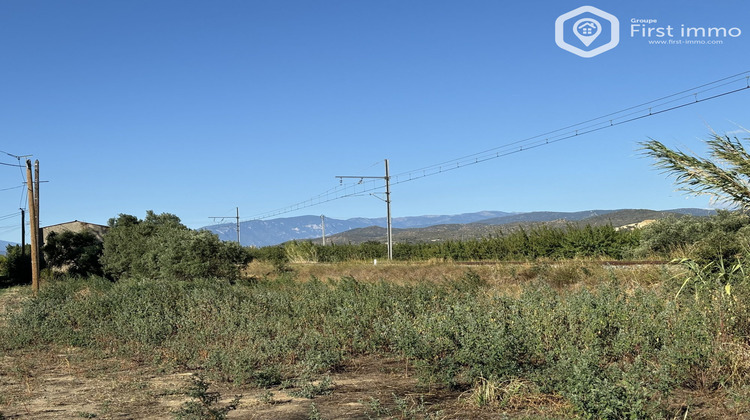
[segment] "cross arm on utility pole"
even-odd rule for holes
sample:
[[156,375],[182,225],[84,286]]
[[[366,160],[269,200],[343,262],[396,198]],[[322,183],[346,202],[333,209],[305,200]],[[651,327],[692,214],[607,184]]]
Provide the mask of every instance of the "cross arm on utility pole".
[[392,235],[391,210],[390,187],[389,164],[388,159],[385,159],[385,176],[335,176],[343,181],[344,178],[353,178],[362,180],[365,179],[384,179],[386,183],[386,197],[385,201],[387,206],[387,239],[388,259],[392,261],[392,250],[393,246]]
[[241,245],[240,238],[240,224],[239,209],[237,206],[236,211],[236,216],[214,216],[208,217],[215,221],[216,219],[235,218],[236,218],[236,222],[237,242],[240,246]]

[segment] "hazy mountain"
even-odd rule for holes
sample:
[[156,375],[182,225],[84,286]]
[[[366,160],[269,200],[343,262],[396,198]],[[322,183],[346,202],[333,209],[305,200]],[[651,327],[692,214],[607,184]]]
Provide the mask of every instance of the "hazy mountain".
[[642,209],[629,209],[625,210],[619,210],[588,218],[578,221],[579,224],[588,224],[593,226],[606,225],[611,225],[617,227],[628,225],[641,222],[645,220],[656,220],[671,216],[684,216],[688,215],[695,216],[705,216],[712,214],[710,210],[692,209],[678,209],[662,211],[658,211]]
[[708,216],[716,214],[717,212],[716,210],[708,209],[686,208],[678,208],[680,209],[665,210],[668,212],[677,213],[686,215],[697,216]]
[[7,245],[17,245],[16,243],[4,241],[0,240],[0,255],[6,255],[6,249]]
[[[277,244],[296,239],[322,238],[322,225],[320,216],[307,215],[303,216],[265,220],[256,220],[241,222],[240,227],[240,239],[242,245],[264,246]],[[407,217],[397,217],[392,219],[393,228],[414,228],[430,226],[440,224],[462,224],[471,223],[489,218],[511,215],[512,213],[496,211],[484,211],[480,212],[452,215],[434,215]],[[325,217],[325,230],[326,236],[332,235],[354,229],[375,226],[386,227],[386,218],[355,218],[343,220]],[[236,241],[237,237],[236,223],[223,223],[202,228],[215,233],[223,240]]]
[[[529,228],[533,226],[546,225],[551,227],[562,228],[570,224],[582,226],[589,225],[595,226],[610,225],[617,227],[638,223],[647,220],[655,220],[671,216],[679,216],[690,215],[703,216],[714,214],[713,210],[689,209],[680,209],[660,211],[632,209],[622,210],[596,210],[581,212],[533,212],[491,219],[469,224],[452,224],[438,225],[421,228],[399,229],[393,229],[394,242],[407,243],[430,242],[449,240],[461,240],[487,237],[520,228]],[[384,228],[376,227],[367,227],[344,232],[332,236],[327,239],[328,243],[356,244],[368,241],[386,242],[386,233]],[[320,239],[315,238],[313,242],[320,243]]]
[[[473,223],[489,219],[510,216],[516,214],[507,212],[495,211],[484,211],[480,212],[453,215],[434,215],[403,217],[393,217],[392,222],[393,228],[416,228],[425,227],[443,224],[464,224]],[[348,219],[351,220],[362,220],[374,226],[386,227],[387,221],[385,217],[381,218],[361,219]]]
[[547,211],[520,213],[482,220],[481,224],[500,225],[523,222],[545,222],[558,220],[577,221],[592,217],[602,216],[617,210],[587,210],[589,211],[571,212],[551,212]]
[[[432,242],[451,240],[463,240],[486,237],[500,233],[504,228],[503,226],[474,223],[468,224],[445,224],[419,228],[393,229],[394,243],[409,243]],[[386,228],[372,226],[365,228],[359,228],[337,234],[327,238],[327,243],[344,244],[359,244],[367,241],[386,242]],[[321,243],[320,238],[314,238],[313,243]]]
[[[512,213],[496,211],[487,211],[454,215],[435,215],[393,218],[394,240],[398,242],[419,242],[486,237],[504,230],[541,223],[546,223],[556,226],[563,226],[567,223],[611,224],[616,227],[651,219],[657,219],[672,214],[709,215],[712,210],[690,209],[680,209],[661,211],[625,209],[627,210],[592,210],[577,212],[542,212]],[[320,216],[307,215],[297,217],[247,221],[240,224],[241,245],[265,246],[278,244],[297,239],[311,239],[321,243],[322,227]],[[359,243],[370,240],[385,241],[386,218],[355,218],[344,220],[325,217],[325,231],[327,240],[337,243]],[[218,234],[221,240],[233,241],[237,239],[236,224],[231,223],[208,226],[203,228]]]
[[[266,220],[253,220],[240,223],[240,236],[241,244],[245,246],[264,246],[277,244],[292,240],[318,237],[322,236],[322,225],[320,216],[309,215],[287,218],[281,218]],[[349,230],[374,225],[366,219],[360,219],[342,220],[326,218],[325,223],[326,235],[338,233]],[[236,223],[231,223],[208,226],[203,228],[217,234],[221,240],[237,241]]]

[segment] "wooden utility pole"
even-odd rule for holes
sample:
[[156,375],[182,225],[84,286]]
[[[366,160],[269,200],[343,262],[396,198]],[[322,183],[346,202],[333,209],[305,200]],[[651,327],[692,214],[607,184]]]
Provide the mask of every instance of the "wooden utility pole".
[[39,199],[40,195],[40,191],[39,166],[39,160],[37,159],[34,166],[34,184],[35,182],[34,190],[34,202],[36,210],[36,217],[37,251],[37,265],[40,270],[40,261],[42,257],[40,250],[43,245],[43,239],[42,230],[40,224],[40,203]]
[[31,161],[27,159],[26,163],[27,169],[27,183],[29,210],[30,227],[31,249],[32,290],[35,295],[39,292],[39,260],[38,255],[39,251],[38,244],[38,219],[35,195],[34,190],[35,183],[32,176]]
[[388,159],[385,159],[385,176],[335,176],[340,179],[347,178],[358,178],[362,180],[366,178],[384,179],[386,184],[386,197],[385,201],[387,205],[387,249],[388,259],[392,260],[393,251],[392,250],[393,246],[392,233],[391,208],[390,189],[389,163]]

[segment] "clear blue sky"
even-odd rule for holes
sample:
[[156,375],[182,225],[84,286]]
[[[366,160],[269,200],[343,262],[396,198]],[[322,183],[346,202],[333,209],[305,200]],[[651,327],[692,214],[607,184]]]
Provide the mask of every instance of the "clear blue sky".
[[[162,1],[158,0],[80,1],[3,0],[0,4],[0,151],[40,159],[42,226],[78,219],[103,224],[121,212],[141,217],[149,210],[174,213],[194,229],[211,223],[209,216],[232,216],[238,206],[243,219],[302,201],[338,185],[335,175],[383,175],[383,159],[388,158],[394,174],[479,152],[636,105],[750,69],[750,3],[744,0],[710,2],[600,1],[500,1],[372,0]],[[459,213],[486,210],[513,211],[709,207],[709,198],[686,198],[638,152],[638,143],[655,137],[670,146],[698,153],[706,152],[702,140],[712,130],[732,133],[749,126],[750,90],[449,172],[395,185],[392,192],[394,216]],[[556,17],[587,4],[616,16],[620,23],[620,45],[593,58],[582,58],[558,47],[555,42]],[[719,27],[737,29],[719,45],[655,45],[631,32],[631,19],[656,19],[651,27]],[[25,206],[20,169],[0,165],[0,240],[20,241],[19,217],[1,218]],[[385,216],[384,202],[368,195],[346,198],[282,215],[322,214],[334,218]],[[0,153],[0,163],[16,164],[18,160]]]

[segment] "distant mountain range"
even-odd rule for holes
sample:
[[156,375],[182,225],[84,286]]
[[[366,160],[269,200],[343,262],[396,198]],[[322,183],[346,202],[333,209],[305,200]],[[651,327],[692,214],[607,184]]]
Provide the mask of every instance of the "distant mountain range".
[[16,243],[4,241],[0,240],[0,255],[6,255],[6,249],[7,245],[17,245]]
[[[661,211],[628,209],[624,210],[593,210],[577,212],[539,212],[511,213],[499,211],[486,211],[453,215],[435,215],[393,218],[394,240],[404,242],[434,241],[439,240],[483,237],[498,232],[498,225],[508,229],[514,226],[541,223],[567,223],[584,221],[589,224],[611,224],[615,226],[621,226],[649,219],[659,219],[671,214],[701,216],[713,214],[713,210],[694,209],[690,208]],[[322,221],[320,216],[307,215],[295,217],[240,222],[240,232],[241,244],[245,246],[265,246],[279,244],[292,240],[311,239],[321,243],[322,231]],[[342,243],[360,243],[368,240],[385,241],[386,218],[355,218],[343,220],[325,217],[325,230],[327,242]],[[236,223],[224,223],[201,228],[217,234],[221,240],[237,241]]]
[[[322,221],[320,216],[307,215],[296,217],[246,221],[240,223],[240,237],[242,246],[264,246],[273,245],[297,239],[306,239],[322,237]],[[393,228],[415,228],[431,226],[438,224],[462,224],[511,215],[512,213],[496,211],[480,212],[446,216],[446,215],[406,217],[392,218]],[[343,220],[325,217],[325,232],[327,236],[359,228],[374,226],[386,227],[386,218],[355,218]],[[201,228],[217,234],[221,240],[237,241],[236,223],[217,224]]]
[[[532,212],[489,219],[467,224],[450,224],[438,225],[421,228],[393,229],[394,242],[402,243],[435,242],[449,240],[463,240],[487,237],[516,229],[542,225],[558,228],[563,228],[569,225],[583,226],[588,225],[594,226],[611,225],[615,227],[621,227],[639,223],[645,220],[656,220],[671,216],[707,216],[716,212],[711,210],[693,209],[678,209],[663,211],[628,209],[624,210],[597,210],[567,213],[561,212]],[[326,239],[328,243],[356,244],[368,241],[386,242],[386,228],[371,226],[371,227],[355,229],[337,234]],[[314,238],[313,243],[321,243],[320,238]]]

